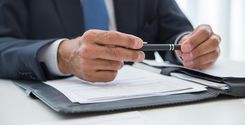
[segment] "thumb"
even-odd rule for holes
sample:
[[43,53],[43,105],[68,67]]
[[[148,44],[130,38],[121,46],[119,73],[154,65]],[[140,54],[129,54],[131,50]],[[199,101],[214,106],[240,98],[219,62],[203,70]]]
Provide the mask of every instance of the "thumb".
[[181,46],[181,50],[182,54],[184,52],[186,51],[183,51],[187,49],[185,45],[184,47],[184,45],[190,37],[192,35],[190,34],[183,36],[181,40],[180,39],[179,43]]
[[175,51],[177,56],[181,57],[182,55],[182,49],[183,47],[182,46],[184,42],[188,39],[190,35],[189,34],[184,36],[180,39],[180,40],[178,44],[181,45],[181,50],[179,50]]

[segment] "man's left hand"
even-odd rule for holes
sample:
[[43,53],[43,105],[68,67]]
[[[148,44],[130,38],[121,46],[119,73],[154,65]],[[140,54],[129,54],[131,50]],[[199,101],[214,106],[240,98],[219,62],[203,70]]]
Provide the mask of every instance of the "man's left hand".
[[204,69],[208,68],[215,63],[215,62],[218,58],[220,54],[220,50],[219,45],[221,41],[221,37],[214,33],[211,27],[207,25],[199,25],[194,31],[188,35],[184,36],[180,41],[181,47],[181,51],[177,51],[177,56],[178,56],[182,57],[183,61],[183,64],[185,67],[199,69]]

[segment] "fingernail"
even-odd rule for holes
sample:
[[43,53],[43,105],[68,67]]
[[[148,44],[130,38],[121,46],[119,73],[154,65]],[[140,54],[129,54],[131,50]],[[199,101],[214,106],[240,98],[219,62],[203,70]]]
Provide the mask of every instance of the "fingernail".
[[136,40],[135,38],[135,43],[134,47],[137,49],[142,47],[143,45],[143,43],[141,39],[137,38]]

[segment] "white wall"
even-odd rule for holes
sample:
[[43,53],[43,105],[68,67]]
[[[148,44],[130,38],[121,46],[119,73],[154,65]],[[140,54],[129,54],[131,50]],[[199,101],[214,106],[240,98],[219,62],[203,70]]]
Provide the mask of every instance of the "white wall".
[[245,61],[245,47],[245,43],[244,39],[245,35],[245,0],[176,0],[185,14],[189,18],[193,25],[195,27],[200,24],[209,24],[213,27],[214,31],[222,37],[221,50],[221,58],[230,59],[234,60]]

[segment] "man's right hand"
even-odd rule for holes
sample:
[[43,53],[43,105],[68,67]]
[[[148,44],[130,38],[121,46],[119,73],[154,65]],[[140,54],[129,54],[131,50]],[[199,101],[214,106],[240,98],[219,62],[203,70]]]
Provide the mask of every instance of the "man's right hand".
[[140,38],[130,35],[113,31],[89,30],[83,34],[83,36],[70,40],[66,40],[61,43],[58,50],[58,65],[61,72],[68,74],[72,74],[81,79],[92,82],[106,82],[114,80],[116,76],[119,69],[123,66],[123,62],[127,61],[134,62],[139,62],[144,60],[145,56],[144,52],[136,50],[139,49],[143,46],[143,42]]

